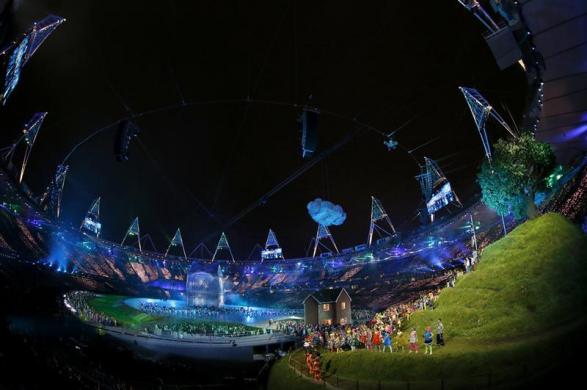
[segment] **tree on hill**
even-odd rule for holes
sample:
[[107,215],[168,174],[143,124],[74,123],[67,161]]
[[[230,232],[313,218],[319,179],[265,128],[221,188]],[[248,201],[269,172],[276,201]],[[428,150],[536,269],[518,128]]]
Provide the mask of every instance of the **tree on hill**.
[[555,161],[554,153],[548,144],[537,141],[531,133],[525,133],[514,139],[498,140],[494,147],[493,160],[484,162],[478,174],[478,179],[482,192],[482,200],[486,205],[494,210],[500,215],[507,215],[511,213],[519,220],[525,217],[534,218],[538,214],[534,200],[535,193],[545,184],[544,179],[554,167]]

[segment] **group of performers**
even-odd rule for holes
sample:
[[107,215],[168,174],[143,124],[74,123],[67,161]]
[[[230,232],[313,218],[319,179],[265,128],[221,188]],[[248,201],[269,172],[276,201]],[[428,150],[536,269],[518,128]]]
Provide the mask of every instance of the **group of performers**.
[[308,349],[306,352],[306,364],[308,369],[309,375],[317,381],[321,381],[322,380],[320,352],[313,350]]

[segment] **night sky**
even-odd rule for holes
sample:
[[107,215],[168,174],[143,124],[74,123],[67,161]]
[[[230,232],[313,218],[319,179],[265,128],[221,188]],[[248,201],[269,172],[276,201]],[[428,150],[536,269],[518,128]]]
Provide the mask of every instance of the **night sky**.
[[[225,231],[238,257],[246,258],[254,243],[264,243],[269,226],[274,229],[287,257],[303,255],[316,227],[306,211],[306,203],[320,196],[343,206],[349,217],[343,226],[331,228],[340,248],[366,241],[369,222],[370,194],[381,199],[397,229],[405,232],[419,223],[414,217],[421,198],[415,175],[424,156],[443,160],[440,164],[461,199],[469,199],[479,191],[474,174],[484,155],[471,115],[457,87],[463,85],[478,88],[506,119],[506,106],[518,121],[523,106],[526,80],[519,66],[500,72],[481,35],[481,26],[456,0],[416,2],[380,1],[219,1],[51,0],[18,2],[13,34],[24,32],[33,21],[53,12],[68,19],[39,50],[24,70],[21,83],[5,108],[0,110],[2,144],[9,144],[19,134],[22,124],[36,111],[49,111],[33,151],[25,180],[34,193],[44,190],[55,168],[72,146],[94,131],[133,114],[162,109],[135,120],[142,130],[138,142],[131,145],[129,162],[117,163],[113,155],[114,125],[73,153],[64,195],[63,219],[77,226],[95,196],[102,196],[103,237],[119,242],[133,217],[140,216],[142,233],[149,233],[162,251],[176,228],[181,227],[188,253],[203,238],[213,248],[225,223],[303,164],[294,107],[243,102],[247,98],[304,104],[310,94],[318,107],[367,123],[386,132],[414,119],[396,135],[402,149],[388,152],[379,133],[366,130]],[[319,150],[323,150],[354,129],[353,122],[321,114],[319,125]],[[492,140],[506,135],[496,124],[488,125]],[[404,152],[439,137],[436,141],[410,154]],[[230,103],[212,102],[226,99],[242,100]],[[181,106],[181,102],[210,102]]]

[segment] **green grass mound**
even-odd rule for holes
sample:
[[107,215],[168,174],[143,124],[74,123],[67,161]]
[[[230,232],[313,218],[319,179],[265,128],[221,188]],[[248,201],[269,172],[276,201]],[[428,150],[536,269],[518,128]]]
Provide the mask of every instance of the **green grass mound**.
[[577,227],[558,214],[550,213],[522,224],[505,237],[486,248],[476,270],[460,279],[455,288],[444,289],[438,299],[436,310],[415,313],[408,325],[416,328],[421,333],[427,324],[435,328],[438,318],[442,318],[447,340],[454,338],[470,338],[474,340],[496,341],[522,337],[535,336],[583,315],[587,297],[585,282],[587,275],[587,239]]
[[[506,236],[485,249],[476,270],[460,278],[455,287],[443,289],[438,299],[436,309],[414,313],[405,327],[401,342],[395,341],[395,346],[405,342],[410,328],[417,328],[421,349],[419,354],[410,354],[406,352],[384,353],[361,351],[323,354],[323,366],[327,371],[329,383],[342,383],[341,388],[354,388],[356,379],[366,386],[378,386],[379,382],[390,387],[406,388],[407,381],[413,386],[440,388],[438,382],[442,378],[445,388],[467,388],[486,385],[490,375],[493,383],[510,383],[526,376],[528,372],[539,372],[569,351],[577,337],[582,338],[581,330],[585,322],[585,305],[587,301],[587,238],[579,228],[558,214],[549,213],[521,225]],[[434,347],[433,356],[423,355],[422,334],[426,326],[432,326],[435,333],[439,317],[444,322],[446,347]],[[303,364],[303,354],[297,353],[293,358]],[[276,384],[280,381],[272,376],[269,385]]]
[[281,359],[273,365],[269,376],[267,388],[272,389],[292,389],[301,390],[322,388],[324,387],[313,381],[301,376],[288,365],[288,361],[287,357]]

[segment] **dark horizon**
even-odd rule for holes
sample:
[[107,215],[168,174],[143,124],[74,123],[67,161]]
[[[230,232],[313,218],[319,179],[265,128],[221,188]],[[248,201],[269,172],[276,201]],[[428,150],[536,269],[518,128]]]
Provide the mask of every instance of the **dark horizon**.
[[[508,109],[518,122],[525,102],[526,78],[517,66],[500,72],[480,33],[481,28],[457,2],[429,4],[425,11],[405,5],[380,2],[371,4],[326,2],[319,5],[288,1],[271,2],[193,3],[171,1],[159,6],[130,1],[120,4],[111,1],[81,5],[79,1],[55,0],[42,5],[21,2],[12,34],[23,33],[33,21],[53,12],[68,19],[25,66],[21,83],[0,115],[4,145],[13,141],[34,111],[49,111],[32,153],[24,180],[35,193],[43,191],[56,166],[74,145],[97,129],[130,116],[169,106],[177,107],[135,120],[143,132],[131,146],[129,162],[117,163],[112,153],[115,125],[72,154],[64,195],[63,219],[77,226],[95,197],[102,196],[103,237],[119,243],[134,216],[140,216],[142,234],[150,233],[161,252],[179,225],[188,253],[202,239],[222,230],[221,226],[302,165],[295,108],[246,102],[247,98],[303,105],[310,94],[319,108],[357,119],[387,133],[410,121],[397,135],[401,149],[390,152],[383,146],[384,136],[366,129],[345,146],[297,179],[225,231],[237,257],[246,258],[255,243],[264,244],[269,227],[275,231],[287,257],[302,256],[317,227],[306,212],[306,204],[318,196],[344,206],[348,221],[331,230],[340,248],[357,244],[367,237],[371,194],[380,199],[398,230],[407,231],[418,224],[414,216],[422,200],[415,176],[424,157],[444,160],[439,164],[464,202],[479,191],[474,176],[484,154],[473,120],[457,87],[463,85],[478,88],[509,122]],[[321,114],[319,122],[319,153],[353,130],[353,123]],[[195,104],[181,108],[182,101],[197,102],[240,99],[242,103]],[[492,123],[488,131],[493,141],[506,134]],[[205,243],[213,249],[219,237],[214,236]],[[410,154],[404,151],[429,143]]]

